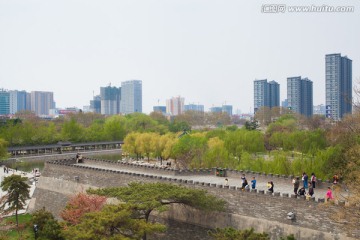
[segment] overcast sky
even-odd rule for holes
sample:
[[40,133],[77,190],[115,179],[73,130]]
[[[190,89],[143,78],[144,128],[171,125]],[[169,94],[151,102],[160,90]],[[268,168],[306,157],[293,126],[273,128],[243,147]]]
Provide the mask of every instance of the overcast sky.
[[[253,80],[260,79],[274,80],[280,83],[281,100],[286,99],[286,78],[292,76],[307,77],[313,81],[315,105],[325,103],[325,54],[340,53],[353,60],[353,85],[360,76],[360,0],[328,1],[314,0],[288,1],[250,0],[95,0],[22,0],[0,0],[0,87],[10,90],[43,91],[53,91],[57,107],[81,107],[88,105],[93,96],[100,93],[100,87],[110,85],[119,87],[122,81],[137,79],[143,80],[143,112],[150,113],[154,105],[165,105],[166,99],[180,95],[185,98],[185,104],[194,103],[204,104],[207,111],[209,107],[230,104],[245,113],[253,110]],[[355,10],[351,13],[262,13],[262,6],[271,2],[292,5],[302,5],[354,6]]]

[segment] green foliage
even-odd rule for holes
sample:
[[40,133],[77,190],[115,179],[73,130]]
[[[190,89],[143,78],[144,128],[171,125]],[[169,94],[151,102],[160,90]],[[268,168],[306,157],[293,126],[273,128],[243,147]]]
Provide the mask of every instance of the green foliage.
[[182,204],[206,211],[222,211],[225,207],[225,202],[219,199],[203,190],[191,189],[171,184],[159,183],[144,183],[132,182],[126,187],[120,187],[97,189],[91,189],[87,192],[109,197],[115,197],[122,201],[136,206],[139,211],[139,215],[147,220],[152,210],[164,211],[167,210],[167,205],[174,203]]
[[37,225],[38,227],[37,239],[42,240],[50,239],[55,240],[63,240],[62,233],[62,229],[59,223],[58,222],[51,213],[47,211],[43,208],[35,212],[32,217],[32,225]]
[[183,136],[177,141],[173,147],[173,152],[174,156],[181,165],[185,168],[192,167],[199,168],[203,166],[203,157],[207,149],[207,140],[205,136],[197,134],[189,134]]
[[123,140],[125,137],[126,132],[125,127],[126,121],[123,117],[116,115],[110,117],[105,120],[104,129],[104,136],[105,134],[107,140],[113,141],[118,140]]
[[257,130],[259,127],[258,122],[255,120],[251,120],[253,121],[246,121],[244,126],[246,130]]
[[61,136],[62,140],[70,141],[75,142],[79,142],[83,137],[83,133],[84,131],[82,125],[78,124],[74,118],[69,119],[71,120],[65,122],[62,127]]
[[169,131],[176,133],[176,132],[189,131],[191,130],[191,126],[186,122],[183,121],[179,122],[175,122],[177,121],[170,123],[169,126]]
[[0,138],[0,160],[8,157],[8,153],[7,150],[8,144],[5,140]]
[[8,192],[0,199],[0,210],[6,214],[15,211],[16,221],[18,227],[18,211],[24,209],[26,203],[25,201],[30,198],[29,193],[30,186],[26,182],[28,179],[19,175],[10,175],[12,176],[5,177],[3,181],[1,182],[1,186],[2,190]]
[[233,228],[229,227],[227,228],[222,228],[224,229],[217,228],[208,232],[208,235],[212,237],[216,240],[270,240],[269,234],[265,233],[256,233],[253,228],[249,229],[241,230],[237,230]]
[[145,235],[151,233],[164,231],[166,229],[163,225],[156,223],[150,223],[142,219],[136,219],[133,215],[134,207],[128,204],[120,204],[116,205],[105,205],[101,211],[97,212],[91,212],[84,215],[81,220],[82,220],[79,224],[68,227],[64,232],[66,239],[81,240],[90,240],[113,239],[125,240],[132,239],[140,239]]

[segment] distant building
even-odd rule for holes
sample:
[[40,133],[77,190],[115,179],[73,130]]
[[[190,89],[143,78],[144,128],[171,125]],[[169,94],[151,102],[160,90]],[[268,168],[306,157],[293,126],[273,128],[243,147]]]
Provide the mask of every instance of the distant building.
[[267,82],[267,78],[263,80],[255,80],[254,83],[254,112],[256,112],[259,108],[264,107],[270,107],[268,108],[276,107],[280,106],[280,85],[275,81],[273,81]]
[[302,79],[301,76],[297,76],[299,77],[291,77],[287,78],[287,92],[288,108],[295,112],[308,117],[312,116],[313,112],[313,85],[312,81],[307,78]]
[[108,115],[112,115],[120,113],[120,108],[121,88],[113,87],[110,86],[106,87],[101,87],[100,90],[100,98],[101,104],[100,108],[101,110],[101,114]]
[[208,110],[210,110],[210,112],[215,113],[222,113],[222,107],[212,107]]
[[140,80],[129,80],[131,81],[126,81],[121,83],[121,95],[120,112],[124,114],[129,114],[137,112],[142,113],[142,81]]
[[325,68],[326,78],[326,117],[331,118],[335,120],[339,120],[346,114],[352,114],[352,60],[346,57],[347,56],[342,57],[341,54],[328,54],[325,56],[326,70]]
[[284,99],[284,101],[282,101],[281,106],[281,107],[286,108],[288,108],[288,99]]
[[55,108],[55,104],[53,94],[53,92],[37,91],[32,91],[31,94],[30,99],[31,97],[31,111],[32,111],[38,116],[45,116],[49,115],[49,110]]
[[101,96],[99,95],[97,95],[93,97],[93,100],[90,100],[90,107],[89,111],[92,112],[101,114]]
[[166,106],[153,106],[153,110],[154,112],[158,112],[164,114],[166,113]]
[[319,104],[321,105],[317,105],[313,107],[313,114],[321,115],[325,115],[326,111],[326,109],[324,104]]
[[10,93],[7,91],[3,89],[0,89],[0,115],[6,115],[10,114]]
[[9,90],[10,96],[10,114],[14,114],[18,112],[23,111],[30,110],[30,104],[27,103],[28,99],[28,93],[25,91],[11,90],[10,92]]
[[175,116],[183,114],[184,110],[184,98],[183,98],[179,96],[177,97],[173,97],[170,99],[166,100],[166,113],[170,115]]
[[223,105],[222,108],[222,112],[225,113],[226,113],[230,116],[234,115],[232,114],[233,106],[231,105]]
[[204,105],[188,104],[190,105],[185,105],[184,107],[184,111],[193,111],[200,112],[204,112]]

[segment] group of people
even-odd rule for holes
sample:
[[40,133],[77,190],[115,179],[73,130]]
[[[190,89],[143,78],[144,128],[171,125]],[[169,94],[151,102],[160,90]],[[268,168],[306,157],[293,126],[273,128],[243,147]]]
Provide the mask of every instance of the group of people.
[[[316,177],[314,173],[311,174],[310,181],[308,176],[305,171],[304,173],[303,171],[302,178],[303,187],[300,188],[300,181],[299,177],[295,177],[292,181],[295,195],[311,197],[314,195],[314,190],[316,186]],[[309,190],[308,191],[308,192],[305,191]]]
[[[300,196],[304,196],[308,199],[310,199],[314,194],[314,190],[316,186],[316,181],[317,181],[316,177],[314,173],[311,174],[310,181],[308,175],[304,172],[302,175],[302,186],[300,189],[300,179],[299,177],[295,177],[292,181],[294,189],[294,194]],[[245,190],[248,189],[256,189],[256,184],[257,182],[254,176],[252,179],[249,184],[246,178],[245,174],[243,174],[241,178],[241,189]],[[328,201],[334,199],[331,188],[329,186],[326,195],[326,200]],[[274,191],[274,184],[271,180],[267,184],[267,188],[269,192],[273,193]],[[335,185],[337,183],[339,179],[337,175],[335,175],[334,177],[334,181]],[[228,180],[226,177],[225,181],[225,185],[228,185]]]
[[[250,186],[245,176],[245,174],[243,174],[243,176],[241,178],[242,187],[241,187],[243,190],[248,189],[250,189]],[[267,183],[267,185],[268,191],[273,193],[274,191],[274,183],[271,181]],[[256,185],[257,181],[256,181],[255,177],[252,177],[252,179],[250,183],[251,183],[251,189],[256,189]]]

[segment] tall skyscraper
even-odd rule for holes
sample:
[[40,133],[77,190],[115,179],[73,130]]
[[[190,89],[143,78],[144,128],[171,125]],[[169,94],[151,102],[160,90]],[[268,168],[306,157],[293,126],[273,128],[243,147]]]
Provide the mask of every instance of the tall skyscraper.
[[261,107],[270,107],[268,108],[276,107],[280,106],[280,85],[275,81],[273,81],[267,82],[267,78],[263,80],[255,80],[254,83],[254,112],[255,112]]
[[112,115],[120,113],[120,104],[121,94],[121,90],[120,88],[108,86],[109,87],[102,87],[100,88],[101,114],[108,115]]
[[31,105],[27,103],[27,92],[25,91],[11,90],[13,91],[9,91],[10,95],[10,114],[14,114],[20,111],[30,110],[31,109],[27,106]]
[[55,108],[55,104],[53,96],[53,92],[36,91],[32,91],[31,94],[31,111],[32,111],[37,115],[39,116],[44,115],[49,115],[49,110]]
[[172,116],[176,116],[182,114],[184,111],[184,98],[183,98],[179,96],[177,97],[172,97],[172,98],[167,100],[166,103],[166,113],[172,115]]
[[90,109],[88,109],[92,112],[97,113],[101,113],[101,96],[99,95],[97,95],[93,97],[93,100],[90,100]]
[[124,114],[129,114],[137,112],[142,113],[142,81],[140,80],[130,80],[121,83],[121,97],[120,112]]
[[328,54],[325,56],[326,70],[325,68],[326,78],[326,117],[336,120],[340,120],[345,114],[352,114],[352,60],[346,56],[342,57],[341,54]]
[[7,91],[3,89],[0,89],[0,115],[6,115],[10,113],[10,93]]
[[295,112],[306,116],[309,117],[313,115],[313,85],[312,81],[307,78],[302,79],[301,76],[297,76],[299,77],[291,77],[287,78],[287,92],[288,108]]

